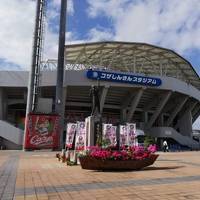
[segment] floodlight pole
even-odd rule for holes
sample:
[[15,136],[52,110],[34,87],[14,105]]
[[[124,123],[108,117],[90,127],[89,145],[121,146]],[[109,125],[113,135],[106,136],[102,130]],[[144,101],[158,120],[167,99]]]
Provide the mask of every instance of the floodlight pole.
[[64,120],[63,111],[62,109],[64,109],[63,106],[65,102],[63,102],[63,86],[64,68],[64,63],[65,41],[66,23],[66,16],[67,4],[67,0],[61,0],[60,20],[59,39],[58,54],[57,73],[56,91],[55,108],[56,113],[60,115],[61,119],[61,127],[60,144],[60,148],[64,147],[63,146],[63,124]]
[[25,147],[26,128],[28,125],[27,126],[28,121],[27,118],[29,113],[35,111],[36,102],[37,98],[37,88],[39,87],[38,84],[39,67],[41,55],[41,51],[42,31],[42,23],[44,11],[45,0],[37,0],[36,3],[36,13],[35,20],[34,35],[32,53],[31,68],[29,73],[28,92],[27,96],[26,115],[25,125],[24,136],[24,142],[23,149],[26,150]]
[[38,64],[39,60],[39,53],[40,37],[39,37],[41,33],[41,27],[40,23],[41,15],[41,10],[44,3],[43,1],[39,0],[37,0],[36,7],[35,28],[34,26],[34,37],[33,44],[32,55],[31,68],[29,74],[28,92],[27,96],[27,100],[26,115],[34,110],[33,105],[34,88],[35,82],[35,74],[36,68]]

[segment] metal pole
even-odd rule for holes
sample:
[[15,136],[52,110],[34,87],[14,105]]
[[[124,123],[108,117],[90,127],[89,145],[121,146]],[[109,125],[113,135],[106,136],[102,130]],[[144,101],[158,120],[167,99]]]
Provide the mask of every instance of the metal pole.
[[[56,113],[60,115],[62,113],[63,105],[64,105],[63,98],[63,85],[64,67],[64,59],[65,45],[65,41],[66,23],[66,16],[67,4],[67,0],[61,0],[61,4],[60,19],[60,23],[59,38],[58,55],[57,74],[56,93],[55,109]],[[63,122],[64,120],[62,114],[61,117],[61,129],[60,144],[60,148],[62,148],[63,144]]]
[[[39,23],[40,13],[40,0],[37,0],[36,7],[35,28],[34,26],[34,37],[33,44],[32,55],[31,68],[29,74],[28,91],[27,98],[26,115],[25,127],[24,134],[24,143],[25,141],[27,122],[27,117],[29,113],[33,111],[33,95],[34,87],[35,71],[37,59],[37,54],[38,36]],[[24,150],[26,149],[23,146]]]
[[27,114],[33,111],[33,107],[32,109],[33,103],[33,91],[34,85],[35,71],[37,56],[36,57],[37,51],[38,37],[37,35],[39,27],[40,8],[40,0],[37,0],[36,9],[36,16],[35,20],[34,37],[33,44],[32,57],[31,68],[29,74],[28,90],[27,99],[26,115],[27,117]]

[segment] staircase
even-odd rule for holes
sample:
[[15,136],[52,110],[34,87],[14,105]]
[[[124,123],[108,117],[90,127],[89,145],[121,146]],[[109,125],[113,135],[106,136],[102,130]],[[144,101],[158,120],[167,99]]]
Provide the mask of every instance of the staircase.
[[23,139],[24,131],[18,128],[17,128],[11,124],[7,122],[0,120],[0,137],[4,140],[6,140],[2,143],[6,143],[9,147],[9,149],[21,149],[23,144]]
[[191,138],[190,137],[181,135],[181,134],[174,129],[170,127],[154,127],[150,129],[149,128],[147,133],[154,137],[165,138],[171,138],[178,142],[180,144],[184,146],[186,146],[194,150],[200,149],[200,143],[199,143]]

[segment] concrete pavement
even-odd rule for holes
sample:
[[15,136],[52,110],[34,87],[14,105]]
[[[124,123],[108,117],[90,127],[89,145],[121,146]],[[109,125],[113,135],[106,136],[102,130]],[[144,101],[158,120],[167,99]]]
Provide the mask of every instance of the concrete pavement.
[[188,152],[166,153],[161,153],[155,164],[142,170],[138,171],[108,172],[103,172],[86,170],[82,170],[80,166],[68,166],[58,161],[55,157],[56,152],[33,152],[11,151],[0,151],[0,200],[9,200],[13,199],[18,200],[66,200],[70,199],[91,200],[110,200],[115,199],[126,200],[130,199],[139,200],[170,200],[174,199],[181,200],[186,200],[190,199],[195,200],[200,200],[200,152]]

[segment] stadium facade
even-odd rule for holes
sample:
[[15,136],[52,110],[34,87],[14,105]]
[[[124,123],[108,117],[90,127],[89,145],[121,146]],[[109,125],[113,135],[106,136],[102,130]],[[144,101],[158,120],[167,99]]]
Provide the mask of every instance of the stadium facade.
[[[66,46],[65,53],[65,69],[63,89],[64,91],[64,101],[63,110],[65,114],[65,122],[74,122],[84,120],[91,112],[91,102],[90,91],[92,84],[100,87],[100,106],[104,123],[121,124],[128,122],[135,122],[138,129],[142,129],[147,134],[157,138],[158,143],[162,143],[163,138],[167,138],[170,142],[179,144],[194,149],[199,149],[199,136],[195,136],[196,140],[193,139],[192,124],[200,114],[200,79],[190,63],[172,50],[167,49],[147,44],[141,43],[111,42],[101,42],[97,43],[91,43],[71,45]],[[0,145],[9,148],[21,148],[23,141],[23,125],[26,109],[28,77],[28,71],[1,71],[0,76]],[[48,107],[47,112],[51,112],[54,106],[55,93],[56,77],[56,61],[49,60],[43,63],[40,80],[40,94],[41,100],[38,106],[39,112]]]

